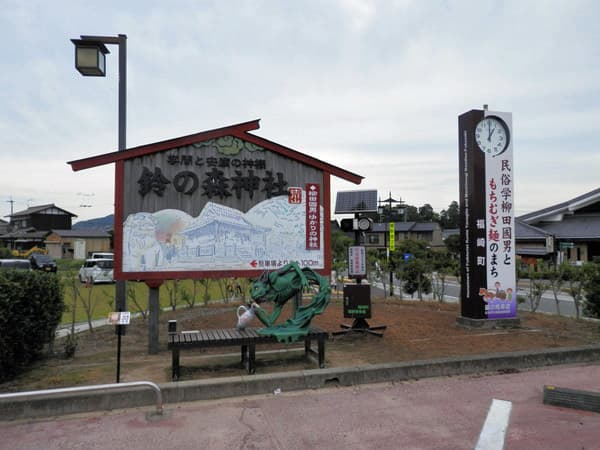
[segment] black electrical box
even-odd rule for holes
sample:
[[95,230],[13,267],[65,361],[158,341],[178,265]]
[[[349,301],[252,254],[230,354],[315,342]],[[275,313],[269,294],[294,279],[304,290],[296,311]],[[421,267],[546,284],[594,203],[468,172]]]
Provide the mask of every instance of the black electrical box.
[[365,318],[363,319],[371,318],[371,309],[370,284],[346,284],[343,289],[344,305],[344,317],[347,318]]

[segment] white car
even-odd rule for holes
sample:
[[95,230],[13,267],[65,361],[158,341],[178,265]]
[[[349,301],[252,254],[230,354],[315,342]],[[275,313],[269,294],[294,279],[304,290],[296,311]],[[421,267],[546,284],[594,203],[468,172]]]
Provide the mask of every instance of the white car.
[[79,275],[78,275],[80,282],[85,283],[87,282],[100,283],[104,282],[109,283],[114,283],[113,273],[114,263],[113,259],[87,259],[79,271]]
[[114,259],[114,253],[106,252],[95,252],[91,255],[90,259]]

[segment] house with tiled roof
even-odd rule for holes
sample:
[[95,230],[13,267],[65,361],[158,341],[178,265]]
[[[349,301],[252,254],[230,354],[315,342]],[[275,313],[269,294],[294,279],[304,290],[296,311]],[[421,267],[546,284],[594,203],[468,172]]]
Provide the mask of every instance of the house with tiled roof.
[[566,201],[529,213],[516,218],[516,253],[529,262],[537,258],[550,259],[557,262],[566,261],[575,264],[580,264],[600,257],[600,188]]
[[[395,228],[395,242],[408,239],[425,241],[433,248],[444,248],[444,243],[442,237],[442,231],[440,225],[436,222],[394,222]],[[388,247],[389,233],[389,223],[374,223],[371,230],[365,232],[364,245],[368,248],[377,248],[384,249]]]
[[44,204],[46,205],[33,206],[10,215],[10,221],[5,232],[0,234],[0,245],[10,249],[24,251],[34,247],[45,248],[52,257],[61,259],[66,258],[84,259],[92,252],[105,252],[111,250],[111,237],[105,230],[72,230],[72,220],[76,215],[53,204]]
[[6,221],[2,219],[0,219],[0,235],[4,234],[7,232],[8,232],[9,223]]

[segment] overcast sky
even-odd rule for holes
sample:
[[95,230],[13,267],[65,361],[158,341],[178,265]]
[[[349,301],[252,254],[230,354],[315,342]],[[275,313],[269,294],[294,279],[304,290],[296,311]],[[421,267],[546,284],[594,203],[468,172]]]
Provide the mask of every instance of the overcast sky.
[[85,35],[128,35],[127,146],[132,147],[260,118],[262,127],[253,133],[366,177],[360,186],[333,178],[332,208],[337,190],[377,189],[382,200],[388,193],[418,207],[429,202],[438,213],[458,197],[457,115],[488,103],[490,110],[513,112],[516,215],[520,215],[599,188],[600,160],[600,2],[571,0],[463,1],[420,0],[374,1],[363,0],[265,1],[46,1],[0,0],[0,38],[2,45],[0,79],[0,218],[10,214],[12,198],[15,212],[36,205],[53,203],[79,216],[77,221],[107,215],[113,211],[114,166],[73,172],[65,162],[117,150],[118,49],[110,45],[107,78],[82,77],[74,68],[74,48],[69,39]]

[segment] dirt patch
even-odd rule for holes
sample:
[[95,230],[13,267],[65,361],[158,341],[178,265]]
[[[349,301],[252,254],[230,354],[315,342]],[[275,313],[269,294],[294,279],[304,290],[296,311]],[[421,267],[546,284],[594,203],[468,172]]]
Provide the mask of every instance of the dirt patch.
[[[326,367],[337,367],[428,359],[432,358],[575,346],[600,342],[600,329],[598,323],[548,315],[519,312],[521,327],[517,329],[465,329],[456,325],[459,309],[458,305],[427,302],[373,299],[371,326],[387,325],[383,338],[355,333],[331,338],[326,345]],[[41,361],[30,370],[12,382],[0,385],[2,391],[39,389],[86,384],[111,383],[115,381],[117,339],[113,326],[104,326],[79,335],[78,348],[74,359],[61,358],[62,344],[60,340],[55,343],[54,356]],[[212,304],[162,313],[160,319],[160,350],[158,355],[147,355],[148,343],[147,322],[141,319],[134,319],[122,339],[121,381],[147,380],[157,382],[170,381],[171,353],[166,349],[167,320],[177,319],[178,330],[194,330],[210,328],[231,328],[235,326],[235,311],[239,304]],[[239,362],[239,350],[230,347],[207,350],[181,351],[182,376],[183,380],[240,375],[245,373]],[[314,364],[304,361],[302,344],[275,344],[257,347],[257,373],[289,371],[304,368],[315,368]],[[351,324],[351,319],[344,319],[341,301],[334,299],[323,315],[316,317],[312,323],[330,332],[340,330],[340,324]],[[284,311],[281,317],[289,317],[292,311]]]

